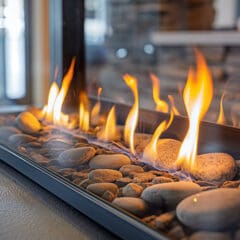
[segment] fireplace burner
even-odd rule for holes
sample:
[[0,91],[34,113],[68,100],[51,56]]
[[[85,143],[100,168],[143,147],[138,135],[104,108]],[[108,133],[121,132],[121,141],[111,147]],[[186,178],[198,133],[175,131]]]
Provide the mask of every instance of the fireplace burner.
[[[175,97],[168,95],[169,104],[160,97],[160,80],[152,71],[147,74],[152,83],[152,92],[156,110],[141,109],[138,88],[138,78],[125,72],[122,77],[134,100],[131,106],[107,100],[100,96],[103,89],[111,92],[111,86],[104,86],[98,89],[98,97],[89,97],[92,92],[87,92],[84,34],[84,1],[69,0],[62,2],[61,50],[62,58],[52,63],[60,72],[59,77],[55,76],[50,88],[47,104],[39,108],[31,105],[24,110],[0,113],[0,152],[1,160],[14,168],[35,182],[123,239],[196,239],[213,237],[237,240],[240,235],[240,190],[240,130],[237,116],[225,120],[223,104],[225,93],[221,95],[217,124],[203,120],[210,107],[216,107],[216,102],[211,105],[214,94],[214,86],[210,70],[202,53],[195,47],[196,67],[190,67],[184,89],[178,89],[188,117],[180,116],[183,110],[176,107],[174,101]],[[153,54],[154,47],[150,44],[144,44],[145,54]],[[115,54],[121,59],[127,54],[125,49],[118,49]],[[145,12],[144,5],[139,4],[139,11]],[[197,5],[190,6],[189,11]],[[225,124],[232,122],[233,126]],[[54,47],[53,52],[59,50]],[[227,109],[229,117],[231,111]],[[207,27],[213,22],[209,21]]]
[[[101,198],[73,182],[66,173],[60,171],[56,172],[56,169],[50,167],[43,161],[39,161],[21,152],[21,148],[17,149],[12,147],[5,141],[1,141],[0,152],[2,161],[19,171],[41,186],[54,194],[98,223],[117,235],[125,239],[137,238],[140,239],[171,239],[172,235],[166,237],[166,233],[159,230],[152,229],[137,217],[109,202]],[[231,127],[218,125],[207,122],[202,122],[200,127],[199,152],[225,152],[231,154],[235,159],[239,159],[240,155],[239,147],[237,143],[240,141],[240,129]],[[144,129],[144,133],[151,133],[158,123],[168,118],[168,114],[145,110],[140,110],[138,129]],[[187,127],[187,118],[176,116],[172,125],[166,132],[163,137],[168,138],[172,138],[182,140]],[[115,103],[117,111],[118,124],[123,124],[129,110],[129,106]],[[105,110],[109,109],[114,103],[104,100],[102,102],[104,106]],[[96,103],[96,100],[92,99],[92,104]],[[12,116],[3,114],[4,117]],[[148,122],[151,117],[151,123]],[[209,185],[207,187],[213,187]]]

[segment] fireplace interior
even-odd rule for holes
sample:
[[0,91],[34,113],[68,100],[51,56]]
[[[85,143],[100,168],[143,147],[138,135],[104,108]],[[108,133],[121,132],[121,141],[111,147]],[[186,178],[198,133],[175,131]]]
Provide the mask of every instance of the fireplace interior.
[[[38,20],[42,24],[42,31],[48,27],[48,40],[40,55],[48,51],[48,61],[42,60],[42,67],[47,64],[48,80],[42,80],[41,88],[30,88],[29,98],[12,99],[14,109],[6,108],[0,113],[0,156],[1,160],[119,237],[126,239],[231,239],[236,240],[240,239],[240,135],[238,66],[240,36],[236,19],[240,14],[238,1],[233,1],[226,7],[223,1],[202,0],[168,1],[155,0],[147,1],[80,1],[72,0],[59,2],[53,0],[44,2],[41,6],[43,13]],[[48,21],[42,19],[48,9]],[[25,11],[35,7],[33,3]],[[15,105],[24,102],[24,107]],[[33,66],[32,75],[36,73]],[[29,29],[37,27],[33,25]]]

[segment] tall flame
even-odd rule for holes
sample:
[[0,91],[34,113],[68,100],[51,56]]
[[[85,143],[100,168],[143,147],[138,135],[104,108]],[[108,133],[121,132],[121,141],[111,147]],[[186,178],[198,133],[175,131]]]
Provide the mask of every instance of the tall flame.
[[172,95],[168,95],[168,98],[170,102],[172,111],[173,111],[174,115],[180,115],[180,114],[177,108],[176,107],[173,96]]
[[168,111],[168,104],[164,101],[160,99],[160,80],[155,74],[151,73],[150,72],[150,77],[152,81],[153,88],[152,92],[153,96],[153,99],[156,105],[156,110],[159,111],[167,113]]
[[158,140],[164,131],[166,131],[170,126],[174,118],[174,114],[172,110],[171,110],[170,114],[170,118],[169,118],[168,122],[165,120],[159,124],[159,125],[153,134],[151,139],[147,146],[145,148],[143,154],[143,159],[147,159],[147,160],[152,162],[154,166],[155,161],[158,159],[158,151],[157,146]]
[[128,74],[124,74],[123,78],[125,82],[132,91],[132,92],[134,96],[134,103],[129,113],[125,123],[124,132],[124,140],[129,143],[131,152],[134,154],[135,154],[134,142],[134,135],[137,124],[139,112],[139,105],[138,92],[138,88],[137,79],[134,77]]
[[183,96],[185,106],[189,120],[189,128],[181,146],[176,163],[179,164],[184,164],[190,168],[194,167],[195,160],[197,152],[197,148],[200,122],[203,118],[207,111],[210,105],[213,95],[213,83],[210,72],[208,68],[205,60],[202,54],[196,49],[195,52],[197,63],[197,69],[196,73],[192,68],[190,68],[188,76],[187,82],[184,89]]
[[79,126],[83,131],[87,131],[89,130],[90,120],[89,105],[89,101],[87,96],[85,92],[83,91],[81,91],[80,94],[80,98],[79,115]]
[[75,62],[75,58],[73,58],[71,62],[70,66],[66,74],[63,79],[61,88],[59,93],[57,97],[54,105],[54,109],[53,120],[54,124],[59,124],[64,120],[63,118],[62,111],[61,113],[63,103],[70,85],[71,81],[73,77]]
[[97,102],[93,107],[91,113],[91,118],[95,118],[94,117],[99,115],[101,107],[100,97],[102,92],[102,88],[100,86],[98,89],[98,98]]
[[109,112],[106,122],[106,124],[104,128],[100,132],[99,131],[98,138],[106,141],[113,140],[115,139],[117,134],[116,121],[115,106],[113,106]]
[[221,97],[220,102],[219,115],[217,121],[218,124],[225,124],[226,122],[225,116],[224,114],[223,103],[223,99],[225,95],[225,93],[224,91]]
[[51,85],[48,97],[48,101],[46,106],[45,107],[45,119],[50,122],[52,122],[53,118],[53,111],[55,102],[59,92],[59,88],[56,82],[53,82]]

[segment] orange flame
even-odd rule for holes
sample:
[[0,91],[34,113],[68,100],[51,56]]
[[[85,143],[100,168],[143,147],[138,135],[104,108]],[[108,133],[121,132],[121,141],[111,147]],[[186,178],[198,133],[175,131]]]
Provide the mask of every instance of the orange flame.
[[79,127],[84,131],[88,131],[89,129],[90,122],[89,105],[89,101],[85,92],[83,91],[81,91],[80,94],[80,98],[79,115]]
[[98,138],[103,140],[106,141],[113,140],[115,139],[117,134],[116,121],[115,106],[113,106],[109,112],[107,119],[106,124],[102,131],[99,132],[98,137]]
[[55,102],[59,92],[59,88],[56,82],[53,82],[51,85],[50,90],[48,96],[48,100],[47,104],[44,108],[45,118],[48,122],[52,122],[53,118],[53,111]]
[[150,72],[150,77],[152,81],[153,88],[152,92],[153,96],[153,99],[156,105],[156,110],[159,111],[167,113],[168,111],[168,104],[164,101],[160,99],[160,80],[155,74],[151,73]]
[[225,115],[224,114],[223,103],[223,99],[225,95],[225,92],[224,92],[221,97],[220,103],[219,114],[217,121],[218,124],[225,124],[226,122]]
[[97,102],[92,109],[91,114],[91,118],[93,118],[99,115],[101,107],[100,96],[102,93],[102,89],[100,86],[98,89],[98,100]]
[[54,105],[54,109],[53,120],[54,124],[60,124],[67,121],[67,116],[62,114],[62,106],[68,90],[72,79],[73,77],[75,62],[75,58],[73,58],[71,62],[70,66],[65,76],[64,77],[62,82],[62,86],[59,93],[57,97]]
[[147,161],[151,161],[153,165],[155,165],[155,161],[158,160],[158,151],[157,146],[158,140],[164,131],[166,131],[170,126],[174,118],[174,114],[172,110],[171,109],[170,116],[168,123],[166,120],[160,123],[159,125],[153,134],[151,140],[145,148],[143,154],[143,159],[146,159]]
[[124,74],[123,78],[125,82],[132,91],[132,92],[134,96],[134,103],[129,113],[125,123],[124,132],[124,138],[125,142],[129,143],[131,152],[134,154],[135,154],[134,142],[134,135],[137,124],[139,112],[139,107],[138,90],[137,79],[134,77],[128,74]]
[[197,69],[196,73],[192,68],[190,68],[188,76],[187,82],[184,89],[183,96],[185,106],[190,123],[189,128],[181,146],[176,163],[179,164],[186,164],[190,168],[194,167],[195,160],[197,152],[197,148],[200,122],[203,118],[207,111],[210,105],[213,95],[213,83],[210,72],[208,68],[205,60],[202,54],[196,49],[195,52],[197,63]]
[[173,111],[174,115],[180,115],[180,114],[177,108],[176,107],[173,96],[172,95],[168,95],[168,98],[170,102],[172,111]]

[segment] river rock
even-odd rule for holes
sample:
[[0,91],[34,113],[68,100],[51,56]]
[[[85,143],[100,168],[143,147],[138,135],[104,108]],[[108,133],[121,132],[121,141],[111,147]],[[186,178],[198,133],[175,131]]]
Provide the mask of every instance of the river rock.
[[152,181],[152,183],[156,184],[163,183],[173,182],[175,181],[171,178],[166,177],[162,176],[157,176],[159,177],[155,177]]
[[118,178],[115,183],[117,183],[115,184],[119,187],[123,187],[127,185],[127,184],[132,182],[132,179],[128,177],[124,177],[122,178]]
[[37,118],[31,113],[29,112],[22,112],[17,116],[16,121],[18,128],[24,132],[30,134],[34,134],[40,131],[41,129],[41,125]]
[[181,146],[181,142],[173,139],[159,139],[158,142],[157,147],[158,155],[158,159],[155,160],[148,156],[144,154],[143,155],[143,162],[147,163],[158,169],[176,170],[179,169],[179,166],[175,163],[177,159],[178,153]]
[[174,219],[176,214],[175,215],[175,211],[170,211],[172,212],[167,212],[162,214],[155,218],[155,223],[157,228],[163,230],[167,229],[165,228],[167,227],[171,224]]
[[112,154],[108,155],[104,154],[105,155],[98,155],[91,159],[89,163],[90,168],[95,169],[118,169],[124,165],[132,163],[131,162],[131,161],[128,156],[127,156],[123,154]]
[[24,144],[35,141],[37,138],[27,134],[23,134],[19,133],[21,134],[15,134],[10,136],[8,140],[9,140],[9,142],[13,145],[17,145]]
[[60,165],[64,167],[74,167],[83,164],[87,162],[95,155],[96,151],[93,147],[82,147],[80,148],[73,148],[65,151],[60,154],[57,160]]
[[180,182],[174,182],[158,184],[148,187],[144,190],[141,196],[145,201],[154,206],[158,208],[166,207],[170,209],[174,208],[180,201],[190,195],[197,193],[201,191],[201,187],[195,183],[183,181],[178,181]]
[[123,175],[124,176],[133,176],[135,172],[136,173],[143,173],[144,171],[144,170],[141,166],[128,164],[129,165],[126,165],[122,166],[119,170]]
[[229,154],[223,153],[209,153],[205,154],[199,155],[196,158],[194,168],[190,169],[186,166],[183,166],[183,169],[189,172],[197,179],[214,182],[223,183],[224,181],[231,180],[233,179],[236,173],[236,168],[237,170],[236,164],[234,160]]
[[34,106],[30,106],[27,108],[27,112],[29,112],[33,114],[37,119],[43,119],[44,115],[44,112],[40,109]]
[[138,183],[150,182],[151,181],[157,176],[149,172],[144,172],[142,173],[135,173],[134,175],[133,182]]
[[143,200],[138,198],[126,197],[122,197],[118,198],[115,198],[113,202],[114,204],[123,209],[139,217],[140,217],[144,216],[147,211],[148,208],[146,202]]
[[2,126],[4,127],[0,127],[0,139],[8,139],[11,135],[16,134],[20,134],[21,132],[21,131],[14,127],[8,126]]
[[133,183],[131,183],[127,184],[125,187],[124,186],[122,190],[123,196],[128,197],[139,197],[141,194],[143,190],[143,187],[137,184]]
[[233,189],[221,188],[219,189],[211,190],[199,193],[188,197],[179,203],[177,207],[177,216],[180,221],[187,226],[195,229],[204,230],[223,230],[232,227],[240,222],[240,191],[237,189]]
[[197,232],[193,234],[189,237],[189,240],[205,240],[203,239],[210,240],[231,240],[231,237],[228,235],[224,233],[218,232],[198,231],[200,232]]
[[179,150],[181,146],[181,142],[177,140],[171,139],[161,139],[159,140],[158,141],[158,159],[155,163],[155,167],[157,168],[170,170],[174,170],[178,169],[178,167],[175,162],[177,158]]
[[88,190],[93,193],[101,197],[106,191],[110,191],[111,192],[115,195],[117,194],[118,188],[116,184],[112,183],[96,183],[88,185],[87,190]]
[[119,171],[110,169],[94,169],[96,170],[92,170],[88,175],[89,179],[98,182],[106,182],[108,183],[115,182],[117,179],[122,177],[122,175]]

